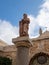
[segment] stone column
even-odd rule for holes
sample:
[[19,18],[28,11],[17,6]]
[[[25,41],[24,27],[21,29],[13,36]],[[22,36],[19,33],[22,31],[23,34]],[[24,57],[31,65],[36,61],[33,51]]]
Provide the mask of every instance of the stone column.
[[31,43],[29,41],[29,37],[24,36],[26,37],[21,37],[15,38],[12,40],[15,45],[16,45],[17,51],[17,55],[16,59],[18,60],[16,60],[17,64],[15,65],[28,65],[29,63],[29,48],[31,45]]

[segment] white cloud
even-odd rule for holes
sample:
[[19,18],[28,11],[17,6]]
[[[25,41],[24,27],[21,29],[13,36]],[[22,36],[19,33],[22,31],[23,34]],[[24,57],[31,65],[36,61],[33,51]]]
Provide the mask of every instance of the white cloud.
[[45,0],[44,4],[41,6],[42,8],[39,12],[39,13],[37,17],[37,22],[38,20],[39,25],[49,28],[49,1],[47,0]]
[[3,20],[0,20],[0,39],[1,39],[8,43],[8,44],[12,44],[12,38],[19,36],[18,35],[18,27],[13,26],[12,24],[7,21]]
[[[31,38],[34,37],[37,37],[38,32],[37,34],[37,32],[39,28],[39,24],[37,23],[36,18],[32,15],[27,16],[30,18],[30,22],[29,29],[29,34]],[[36,32],[35,34],[35,29],[37,29]],[[35,36],[35,35],[36,35],[37,36]]]
[[32,38],[32,35],[38,33],[37,30],[35,33],[34,30],[36,30],[38,28],[39,31],[39,28],[38,27],[41,27],[45,29],[44,27],[47,27],[47,30],[49,30],[49,0],[44,0],[44,3],[40,6],[41,10],[40,8],[38,15],[35,17],[32,15],[28,15],[28,16],[30,19],[30,28],[29,33]]

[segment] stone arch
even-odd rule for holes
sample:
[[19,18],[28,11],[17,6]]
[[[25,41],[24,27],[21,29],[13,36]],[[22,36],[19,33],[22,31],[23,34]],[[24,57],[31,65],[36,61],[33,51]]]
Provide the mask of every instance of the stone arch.
[[[41,52],[36,54],[30,59],[29,65],[49,65],[49,55],[46,53]],[[42,58],[42,59],[41,60],[41,58]]]

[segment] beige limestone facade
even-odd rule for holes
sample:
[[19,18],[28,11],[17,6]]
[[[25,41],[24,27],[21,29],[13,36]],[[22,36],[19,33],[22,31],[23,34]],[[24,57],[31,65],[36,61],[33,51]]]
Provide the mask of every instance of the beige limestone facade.
[[0,56],[10,58],[8,59],[12,59],[12,65],[15,65],[16,63],[16,49],[15,45],[9,45],[2,40],[0,40]]
[[7,46],[7,43],[2,40],[0,40],[0,46],[5,47],[3,46]]
[[[26,57],[27,60],[29,60],[27,61],[28,62],[28,65],[30,64],[30,65],[32,65],[32,64],[30,64],[31,60],[33,57],[36,56],[36,54],[42,53],[42,54],[45,54],[48,55],[48,59],[47,60],[49,60],[49,31],[47,31],[41,34],[39,37],[31,39],[27,37],[20,37],[13,39],[14,44],[16,42],[17,44],[16,45],[8,45],[4,42],[2,40],[0,41],[0,56],[8,57],[9,58],[12,59],[12,65],[17,65],[17,62],[18,62],[17,54],[18,52],[17,52],[17,47],[20,47],[21,46],[22,48],[19,49],[19,54],[21,54],[20,56],[21,56],[20,58],[22,58],[22,55],[24,60],[24,56],[29,56],[29,58],[28,57]],[[20,49],[22,49],[24,51],[24,56],[23,56],[23,52],[22,51],[20,51]],[[29,48],[29,52],[28,49],[26,51],[25,46],[26,48]],[[48,65],[48,64],[45,64],[45,65]],[[35,65],[35,62],[34,65]],[[40,65],[40,64],[37,64]],[[20,44],[21,43],[21,44]],[[27,51],[28,51],[28,52]],[[22,54],[21,54],[22,53]],[[26,55],[25,54],[26,54]],[[27,59],[28,58],[28,59]],[[22,60],[22,59],[21,59]],[[29,62],[28,61],[29,61]],[[46,62],[46,61],[45,61]],[[25,63],[25,62],[24,62]],[[47,62],[48,63],[48,62]],[[43,64],[44,65],[44,64]]]

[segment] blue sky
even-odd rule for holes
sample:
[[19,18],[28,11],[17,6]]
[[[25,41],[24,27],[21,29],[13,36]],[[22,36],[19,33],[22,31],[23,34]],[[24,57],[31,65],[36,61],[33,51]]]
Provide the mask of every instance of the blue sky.
[[19,20],[21,19],[23,14],[25,13],[34,15],[35,17],[37,15],[40,8],[39,7],[43,2],[43,0],[0,0],[0,19],[10,21],[12,25],[16,25],[14,26],[18,25]]
[[18,36],[19,36],[19,22],[22,18],[24,13],[28,13],[27,14],[30,20],[29,31],[28,31],[30,39],[31,38],[33,38],[38,36],[39,34],[39,28],[41,27],[43,32],[45,32],[47,29],[49,32],[49,0],[0,0],[0,39],[3,40],[9,44],[12,44],[12,38],[14,38]]

